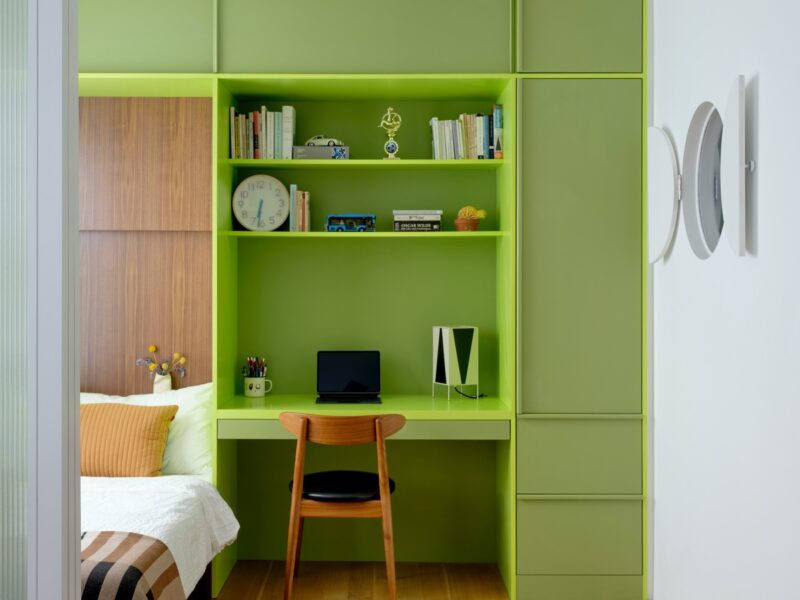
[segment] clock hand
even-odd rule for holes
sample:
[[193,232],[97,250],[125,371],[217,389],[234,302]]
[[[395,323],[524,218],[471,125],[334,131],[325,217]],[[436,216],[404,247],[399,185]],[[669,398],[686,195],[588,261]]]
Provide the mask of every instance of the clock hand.
[[263,197],[260,201],[260,202],[257,214],[257,222],[261,222],[261,216],[264,202]]

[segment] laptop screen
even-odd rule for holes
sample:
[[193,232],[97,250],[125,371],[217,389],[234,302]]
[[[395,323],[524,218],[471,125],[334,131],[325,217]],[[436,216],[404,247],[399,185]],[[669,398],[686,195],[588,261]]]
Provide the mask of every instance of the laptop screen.
[[320,395],[325,394],[353,395],[370,394],[376,394],[380,392],[380,351],[319,351],[317,367],[317,391]]

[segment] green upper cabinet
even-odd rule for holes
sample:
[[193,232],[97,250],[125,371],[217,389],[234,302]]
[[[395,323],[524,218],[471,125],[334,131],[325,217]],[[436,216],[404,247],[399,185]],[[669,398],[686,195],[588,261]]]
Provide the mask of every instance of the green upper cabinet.
[[460,0],[407,0],[391,3],[362,0],[335,2],[328,0],[220,0],[220,71],[232,73],[482,73],[510,71],[511,0],[472,0],[467,6]]
[[213,68],[213,0],[202,0],[79,0],[79,68],[81,72],[145,72],[149,73],[168,72],[211,72]]
[[521,81],[521,144],[520,167],[521,189],[521,353],[522,411],[532,413],[637,413],[641,411],[642,359],[642,91],[639,79],[529,79]]
[[609,73],[642,72],[643,5],[642,0],[518,0],[518,68],[519,72],[564,73],[603,72]]

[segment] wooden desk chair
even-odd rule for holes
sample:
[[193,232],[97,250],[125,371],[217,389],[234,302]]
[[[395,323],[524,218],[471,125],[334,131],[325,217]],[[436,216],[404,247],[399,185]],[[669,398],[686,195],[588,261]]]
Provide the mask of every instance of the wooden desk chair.
[[[343,417],[311,415],[289,412],[280,414],[280,421],[285,429],[298,438],[293,477],[290,487],[292,494],[285,577],[284,600],[290,600],[294,580],[298,568],[304,522],[306,517],[382,518],[389,600],[396,600],[396,582],[390,495],[395,490],[395,483],[389,478],[384,440],[398,431],[405,425],[406,419],[400,414]],[[304,474],[306,441],[325,445],[352,445],[376,443],[378,474],[355,471],[332,471]],[[303,485],[295,485],[300,480]]]

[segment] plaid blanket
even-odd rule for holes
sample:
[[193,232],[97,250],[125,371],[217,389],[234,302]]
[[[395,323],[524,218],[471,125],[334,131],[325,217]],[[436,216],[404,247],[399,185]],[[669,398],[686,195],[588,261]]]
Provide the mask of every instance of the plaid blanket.
[[174,558],[165,544],[159,540],[146,536],[132,533],[103,531],[81,533],[81,566],[82,600],[186,600]]

